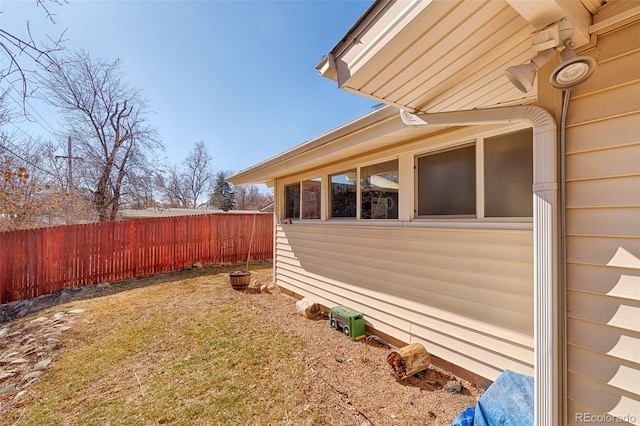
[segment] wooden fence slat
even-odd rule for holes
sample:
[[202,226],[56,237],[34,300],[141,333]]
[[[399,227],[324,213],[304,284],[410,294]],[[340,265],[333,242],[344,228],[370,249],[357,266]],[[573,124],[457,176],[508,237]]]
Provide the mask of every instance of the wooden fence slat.
[[[197,262],[205,264],[246,262],[254,217],[253,213],[223,213],[159,218],[139,219],[125,221],[63,226],[0,233],[0,304],[20,300],[58,291],[66,288],[111,281],[117,281],[178,270]],[[255,231],[251,247],[251,260],[264,260],[273,258],[273,214],[255,214]]]

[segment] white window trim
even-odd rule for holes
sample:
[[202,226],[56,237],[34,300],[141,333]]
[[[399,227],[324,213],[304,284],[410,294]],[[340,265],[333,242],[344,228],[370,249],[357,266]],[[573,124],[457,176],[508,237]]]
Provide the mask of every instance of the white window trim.
[[559,339],[558,275],[557,252],[558,232],[557,215],[558,207],[557,194],[558,190],[557,173],[557,125],[552,115],[541,107],[533,106],[517,106],[482,110],[462,111],[428,114],[412,114],[401,110],[402,121],[409,125],[478,125],[523,122],[529,123],[533,128],[533,197],[534,297],[534,425],[553,426],[558,418],[561,392],[559,373],[560,344]]

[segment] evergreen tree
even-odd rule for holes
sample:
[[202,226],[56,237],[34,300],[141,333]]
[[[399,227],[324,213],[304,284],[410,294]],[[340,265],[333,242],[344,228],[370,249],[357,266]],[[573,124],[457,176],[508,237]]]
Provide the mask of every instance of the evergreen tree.
[[224,172],[218,172],[215,177],[214,187],[211,199],[210,204],[226,212],[234,208],[234,193],[231,184],[226,181],[226,177]]

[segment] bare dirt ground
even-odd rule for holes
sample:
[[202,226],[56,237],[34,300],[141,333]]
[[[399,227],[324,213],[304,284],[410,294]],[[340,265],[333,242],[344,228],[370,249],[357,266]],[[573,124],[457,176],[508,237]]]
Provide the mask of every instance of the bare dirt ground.
[[[304,375],[299,378],[299,384],[305,391],[306,403],[303,409],[317,414],[317,424],[336,425],[449,425],[454,417],[476,403],[482,392],[472,384],[433,366],[405,380],[395,380],[385,359],[393,348],[375,337],[354,342],[341,333],[330,328],[326,319],[310,320],[296,312],[295,299],[275,289],[274,294],[233,290],[229,285],[227,297],[239,298],[247,309],[261,319],[264,326],[278,328],[300,336],[306,343],[299,356],[306,366]],[[73,326],[74,312],[33,322],[42,316],[37,311],[59,303],[59,296],[33,302],[25,318],[15,319],[15,306],[0,305],[0,355],[13,352],[29,343],[35,345],[40,352],[38,359],[51,359],[54,363],[60,340],[64,341],[64,328]],[[67,292],[62,301],[66,303],[75,300],[96,297],[146,285],[208,275],[226,273],[219,268],[207,267],[139,280],[133,280],[106,286],[91,286],[80,291]],[[19,392],[25,392],[30,381],[46,379],[46,374],[33,374],[34,366],[24,362],[9,366],[0,364],[0,370],[16,372],[11,376],[0,380],[0,418],[19,405]],[[271,275],[270,264],[264,264],[253,269],[259,284],[269,283]],[[56,328],[63,330],[56,334]]]

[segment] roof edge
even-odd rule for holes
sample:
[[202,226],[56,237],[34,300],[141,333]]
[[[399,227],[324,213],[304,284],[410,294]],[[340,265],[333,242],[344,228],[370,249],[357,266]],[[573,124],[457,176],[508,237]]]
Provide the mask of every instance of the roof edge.
[[235,185],[265,183],[273,178],[270,176],[258,173],[276,165],[304,155],[310,152],[324,147],[357,132],[377,124],[381,124],[390,119],[396,119],[399,115],[399,109],[392,106],[385,106],[353,120],[328,132],[324,133],[317,137],[294,147],[275,156],[233,174],[226,179]]

